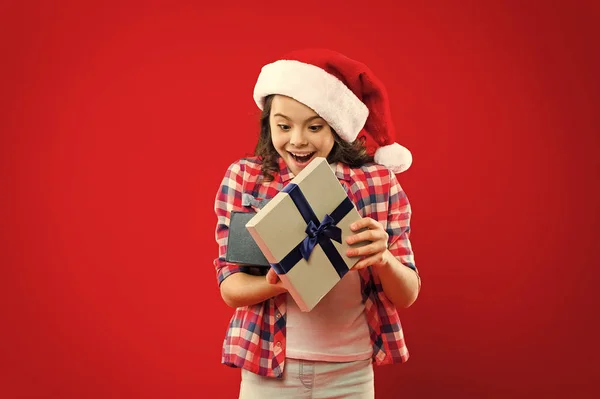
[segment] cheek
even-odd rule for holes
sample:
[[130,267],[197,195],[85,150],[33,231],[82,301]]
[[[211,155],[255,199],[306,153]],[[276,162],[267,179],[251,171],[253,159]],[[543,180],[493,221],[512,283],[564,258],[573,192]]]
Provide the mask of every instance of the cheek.
[[282,135],[277,133],[273,133],[273,130],[271,130],[271,139],[274,147],[277,149],[283,146],[285,143],[284,137]]
[[335,142],[333,135],[333,133],[329,132],[328,131],[328,135],[325,137],[324,138],[322,142],[321,148],[327,152],[330,152]]

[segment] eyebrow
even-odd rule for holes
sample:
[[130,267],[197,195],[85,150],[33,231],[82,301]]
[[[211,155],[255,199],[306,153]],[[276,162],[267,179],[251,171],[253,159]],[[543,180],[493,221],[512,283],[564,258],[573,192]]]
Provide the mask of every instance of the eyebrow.
[[[318,114],[307,119],[305,122],[307,122],[311,121],[315,119],[323,119]],[[287,116],[280,113],[277,113],[272,116],[276,117],[274,116],[279,116],[284,118],[290,121],[292,121],[292,119]]]

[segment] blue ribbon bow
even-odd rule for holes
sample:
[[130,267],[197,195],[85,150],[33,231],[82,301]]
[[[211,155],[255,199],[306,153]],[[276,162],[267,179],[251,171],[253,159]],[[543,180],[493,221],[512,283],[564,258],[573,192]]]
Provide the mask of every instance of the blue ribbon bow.
[[307,261],[316,245],[318,243],[341,279],[349,270],[344,260],[333,244],[332,240],[342,243],[342,230],[335,225],[346,216],[354,206],[347,196],[330,214],[326,214],[321,223],[319,221],[305,197],[297,184],[290,183],[281,191],[288,193],[296,206],[299,212],[307,224],[305,231],[307,236],[278,263],[270,264],[278,274],[284,274],[291,270],[297,262],[303,258]]
[[336,241],[336,242],[341,243],[342,235],[341,229],[335,225],[335,220],[327,213],[319,226],[316,226],[314,222],[310,220],[305,231],[308,236],[304,239],[300,248],[301,253],[304,259],[308,261],[311,253],[321,237],[323,236]]

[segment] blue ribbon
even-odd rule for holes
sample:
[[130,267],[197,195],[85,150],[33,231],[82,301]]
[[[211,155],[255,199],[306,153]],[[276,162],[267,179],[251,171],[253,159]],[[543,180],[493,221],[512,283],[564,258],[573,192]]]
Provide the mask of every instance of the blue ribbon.
[[318,227],[311,219],[306,229],[307,237],[301,242],[300,251],[304,259],[308,261],[309,258],[320,237],[324,236],[341,243],[341,229],[335,225],[333,218],[327,213]]
[[330,214],[326,214],[320,223],[301,190],[296,184],[290,183],[281,191],[288,193],[307,225],[306,231],[307,237],[302,241],[279,262],[271,265],[278,274],[285,274],[295,266],[302,258],[308,260],[317,243],[319,244],[340,277],[341,279],[349,270],[345,262],[334,246],[332,240],[336,241],[340,244],[342,236],[341,229],[335,225],[344,218],[354,206],[347,196]]

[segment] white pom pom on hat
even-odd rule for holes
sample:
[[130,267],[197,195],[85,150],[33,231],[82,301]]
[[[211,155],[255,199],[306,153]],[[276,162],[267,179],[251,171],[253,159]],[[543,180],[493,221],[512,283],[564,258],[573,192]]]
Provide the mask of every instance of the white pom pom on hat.
[[344,141],[352,142],[358,138],[364,138],[369,152],[374,154],[375,162],[384,166],[396,173],[400,173],[408,169],[412,163],[412,155],[408,149],[395,142],[395,131],[391,116],[387,93],[383,84],[366,65],[334,51],[325,49],[307,49],[293,52],[278,60],[263,67],[256,82],[253,97],[259,108],[263,110],[265,98],[273,94],[280,94],[293,98],[311,108],[329,124]]

